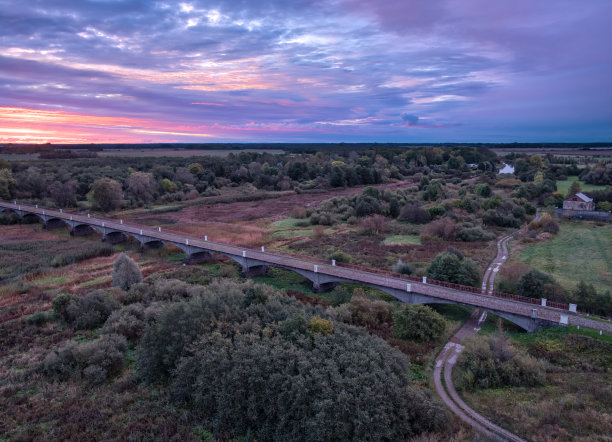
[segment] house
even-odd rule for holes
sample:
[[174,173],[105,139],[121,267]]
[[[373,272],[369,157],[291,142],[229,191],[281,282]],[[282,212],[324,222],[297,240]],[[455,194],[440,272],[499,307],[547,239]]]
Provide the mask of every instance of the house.
[[587,210],[591,211],[595,210],[595,203],[592,198],[590,198],[582,193],[577,193],[577,194],[569,196],[563,200],[563,210]]

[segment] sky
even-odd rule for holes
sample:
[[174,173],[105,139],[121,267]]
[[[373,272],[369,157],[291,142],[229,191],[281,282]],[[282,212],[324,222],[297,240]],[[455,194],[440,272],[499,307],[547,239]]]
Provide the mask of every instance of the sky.
[[158,1],[151,0],[0,0],[0,143],[34,143],[265,142],[569,142],[612,141],[612,1],[606,0],[279,0]]

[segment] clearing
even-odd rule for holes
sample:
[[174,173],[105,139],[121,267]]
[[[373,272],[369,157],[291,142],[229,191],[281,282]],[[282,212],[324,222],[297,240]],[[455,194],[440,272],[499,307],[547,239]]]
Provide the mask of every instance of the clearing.
[[522,250],[520,254],[520,260],[534,268],[552,275],[566,290],[573,291],[580,280],[590,283],[599,291],[612,290],[612,284],[610,276],[612,270],[612,225],[607,224],[599,226],[594,223],[584,222],[564,222],[560,224],[561,229],[558,235],[550,241],[529,246]]

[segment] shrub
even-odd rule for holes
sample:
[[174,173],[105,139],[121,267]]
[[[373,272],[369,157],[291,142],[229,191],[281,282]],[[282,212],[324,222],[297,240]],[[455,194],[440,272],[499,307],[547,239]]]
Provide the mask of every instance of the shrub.
[[53,315],[48,312],[44,311],[38,311],[27,317],[27,320],[28,324],[33,325],[39,326],[53,319]]
[[431,219],[433,219],[439,216],[444,216],[446,212],[445,208],[441,206],[435,206],[427,209],[429,213]]
[[423,233],[426,235],[435,236],[448,241],[452,241],[455,240],[457,232],[457,225],[452,219],[448,218],[440,218],[426,225],[423,229]]
[[56,316],[75,329],[90,329],[102,326],[113,310],[119,309],[119,303],[109,297],[104,291],[97,290],[87,294],[80,299],[72,295],[58,295],[53,302],[53,308]]
[[478,388],[495,388],[509,386],[520,386],[531,387],[543,384],[545,380],[545,371],[542,363],[516,347],[512,346],[507,336],[499,330],[496,334],[486,337],[478,337],[469,342],[459,357],[457,366],[458,370],[458,378],[457,385],[461,388],[472,390]]
[[532,269],[520,277],[517,284],[517,293],[520,295],[533,298],[540,298],[544,296],[544,286],[555,283],[554,279],[550,276],[537,270]]
[[47,355],[39,368],[46,377],[51,380],[84,379],[93,384],[100,384],[113,375],[117,374],[123,366],[124,355],[127,349],[127,344],[124,337],[113,334],[102,335],[98,340],[78,344],[74,341],[70,341],[59,349],[51,352]]
[[123,290],[127,290],[134,284],[142,281],[142,275],[139,267],[137,263],[124,253],[121,253],[114,263],[112,277],[112,286],[122,288]]
[[487,198],[491,195],[491,188],[486,184],[477,184],[475,187],[475,193],[476,193],[481,196]]
[[312,335],[319,334],[325,335],[332,334],[334,329],[333,324],[331,321],[321,318],[318,316],[313,316],[310,320],[308,327],[308,329]]
[[298,219],[305,219],[307,216],[307,211],[305,207],[296,207],[292,209],[291,213],[291,217]]
[[428,211],[422,208],[416,204],[410,204],[403,207],[400,213],[400,219],[406,221],[413,223],[420,224],[426,223],[430,221],[430,215]]
[[349,302],[351,299],[352,295],[346,287],[339,285],[332,290],[329,294],[329,298],[332,306],[337,306]]
[[387,230],[388,223],[388,219],[381,215],[376,214],[364,218],[361,222],[361,229],[364,234],[371,235],[377,235]]
[[400,259],[399,258],[395,265],[393,265],[392,270],[393,272],[402,274],[411,275],[414,273],[414,268],[410,263],[404,262]]
[[394,322],[392,330],[394,337],[401,339],[419,342],[427,342],[438,339],[444,332],[446,328],[446,322],[442,316],[427,306],[423,305],[410,305],[402,308],[393,315]]
[[373,301],[363,296],[354,295],[351,300],[347,305],[349,311],[351,315],[348,323],[354,325],[365,327],[371,330],[379,330],[382,328],[390,327],[392,323],[392,314],[391,305],[384,301]]
[[480,273],[476,265],[471,259],[467,258],[461,259],[453,253],[444,252],[437,255],[431,263],[427,270],[426,274],[428,278],[477,287],[480,285]]
[[146,325],[145,308],[141,303],[135,303],[114,311],[110,315],[103,326],[102,333],[109,334],[109,333],[121,335],[128,339],[137,339],[141,337]]
[[53,312],[57,318],[66,320],[66,309],[69,303],[78,301],[78,298],[76,296],[69,294],[65,294],[61,293],[61,294],[56,295],[52,302]]
[[338,250],[329,255],[329,259],[341,263],[350,263],[351,261],[351,256],[348,254],[342,251]]
[[487,232],[479,227],[474,227],[472,228],[465,228],[459,231],[457,235],[461,240],[466,242],[483,241],[490,241],[495,239],[495,235],[489,232]]

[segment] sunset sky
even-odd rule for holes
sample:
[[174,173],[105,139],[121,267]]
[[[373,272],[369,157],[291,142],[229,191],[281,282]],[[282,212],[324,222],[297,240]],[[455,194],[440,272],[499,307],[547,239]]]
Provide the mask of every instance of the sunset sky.
[[415,142],[612,141],[612,0],[277,0],[173,1],[135,0],[0,0],[0,142],[102,143],[127,142]]

